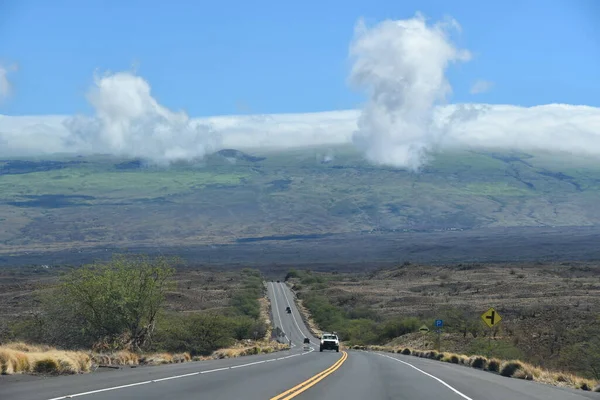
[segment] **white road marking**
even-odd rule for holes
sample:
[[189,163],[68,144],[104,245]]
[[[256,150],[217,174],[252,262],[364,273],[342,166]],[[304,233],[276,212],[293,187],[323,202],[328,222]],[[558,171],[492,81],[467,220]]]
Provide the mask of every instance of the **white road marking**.
[[210,370],[199,372],[202,374],[204,374],[209,373],[222,371],[230,369],[232,367],[223,367],[225,368],[221,368]]
[[200,372],[193,372],[195,373],[186,374],[173,377],[170,377],[158,379],[152,380],[153,383],[158,382],[174,379],[190,376],[192,376],[200,374]]
[[65,396],[54,398],[48,400],[60,400],[65,399],[82,396],[98,393],[115,390],[125,388],[148,384],[153,382],[151,381],[142,381],[144,382],[139,382],[131,384],[124,385],[113,387],[102,389],[91,391]]
[[261,364],[267,362],[263,360],[264,361],[259,361],[251,363],[239,365],[233,366],[229,368],[233,369],[240,368],[249,366],[259,364]]
[[426,372],[407,362],[401,360],[390,356],[378,353],[373,353],[387,358],[388,358],[406,365],[437,381],[452,391],[466,400],[473,400],[473,399],[464,394],[442,380],[438,378],[433,375]]
[[[295,317],[293,311],[291,314],[296,326],[299,331],[303,336],[307,337],[300,327]],[[285,288],[284,290],[283,287],[280,287],[280,289],[284,296],[289,307],[291,308],[291,305],[287,295],[285,292]],[[317,345],[317,343],[314,343],[312,340],[311,342],[312,344]],[[280,283],[280,285],[285,285],[282,283]]]

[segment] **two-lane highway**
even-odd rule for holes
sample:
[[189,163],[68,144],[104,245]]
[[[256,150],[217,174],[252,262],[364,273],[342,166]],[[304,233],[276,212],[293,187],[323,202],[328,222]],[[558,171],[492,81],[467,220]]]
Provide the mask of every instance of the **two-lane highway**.
[[[462,366],[409,356],[393,354],[357,351],[351,351],[348,358],[338,371],[297,397],[297,399],[326,399],[330,400],[361,399],[376,400],[381,399],[418,400],[434,399],[447,400],[507,400],[511,399],[536,400],[569,400],[600,399],[599,394],[555,387],[527,381],[502,377],[498,375]],[[283,283],[271,283],[270,297],[277,301],[280,311],[290,305],[293,312],[291,318],[287,320],[283,317],[281,324],[292,336],[292,341],[297,340],[296,334],[301,332],[318,345],[318,339],[312,337],[304,324],[294,303],[293,292]],[[285,298],[285,304],[281,304],[281,297]]]
[[[232,399],[267,399],[288,400],[317,385],[340,368],[345,360],[344,353],[318,353],[318,340],[311,336],[294,304],[291,291],[282,284],[269,282],[268,293],[272,306],[273,324],[283,330],[294,346],[291,350],[265,355],[152,367],[124,368],[120,370],[104,370],[86,375],[66,376],[48,378],[32,376],[0,376],[0,399],[21,400],[61,400],[69,398],[102,399],[197,399],[202,398],[219,400]],[[308,336],[313,343],[309,351],[303,350],[303,339]],[[293,309],[291,314],[285,312],[286,307]]]
[[[268,282],[268,295],[271,300],[272,313],[274,321],[274,325],[279,327],[285,333],[286,339],[291,340],[293,345],[302,345],[305,338],[309,338],[311,342],[311,346],[315,347],[319,345],[319,339],[313,336],[303,322],[302,318],[295,304],[293,294],[289,288],[284,283]],[[291,309],[291,315],[286,312],[287,306]]]
[[[295,306],[293,294],[284,283],[268,282],[268,293],[272,307],[273,325],[280,327],[294,346],[291,350],[267,355],[153,367],[128,368],[84,375],[49,378],[22,376],[0,377],[0,399],[21,400],[61,400],[73,397],[88,399],[183,399],[245,399],[288,400],[293,399],[336,399],[463,400],[571,400],[600,399],[599,394],[559,388],[521,380],[508,378],[462,366],[402,355],[356,351],[346,352],[318,352],[318,340],[310,334]],[[311,338],[313,351],[307,352],[301,348],[304,337]],[[285,313],[286,307],[291,307],[292,314]]]

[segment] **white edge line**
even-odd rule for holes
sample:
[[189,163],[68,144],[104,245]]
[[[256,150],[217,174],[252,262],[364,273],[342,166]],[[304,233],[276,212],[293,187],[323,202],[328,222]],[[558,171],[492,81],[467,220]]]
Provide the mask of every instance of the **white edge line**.
[[249,366],[259,364],[265,363],[267,361],[263,360],[261,361],[259,361],[245,364],[233,366],[229,368],[233,369],[240,368]]
[[163,378],[157,379],[152,380],[152,382],[158,382],[181,378],[186,377],[192,376],[200,374],[200,372],[193,372],[195,373],[191,373],[177,376]]
[[144,382],[139,382],[131,384],[124,385],[96,390],[69,395],[59,397],[48,400],[60,400],[75,397],[83,396],[98,393],[115,390],[130,387],[142,385],[151,383],[153,381],[142,381]]
[[473,399],[464,394],[442,380],[433,375],[428,373],[409,363],[399,359],[386,355],[378,353],[373,353],[385,357],[404,364],[414,369],[435,380],[442,384],[466,400],[473,400]]
[[204,374],[209,373],[221,371],[230,369],[232,367],[223,367],[225,368],[212,369],[214,370],[201,371],[200,374]]

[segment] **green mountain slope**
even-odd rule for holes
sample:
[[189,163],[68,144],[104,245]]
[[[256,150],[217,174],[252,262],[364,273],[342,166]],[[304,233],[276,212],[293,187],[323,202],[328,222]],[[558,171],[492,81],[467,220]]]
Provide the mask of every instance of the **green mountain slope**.
[[561,155],[461,151],[436,155],[421,173],[369,165],[351,147],[307,149],[247,154],[231,149],[217,153],[195,163],[183,163],[166,168],[149,166],[138,160],[127,160],[106,156],[69,158],[2,160],[0,166],[0,251],[114,244],[174,244],[225,243],[245,238],[279,235],[307,235],[377,230],[447,230],[511,226],[584,226],[600,224],[600,163],[598,159]]

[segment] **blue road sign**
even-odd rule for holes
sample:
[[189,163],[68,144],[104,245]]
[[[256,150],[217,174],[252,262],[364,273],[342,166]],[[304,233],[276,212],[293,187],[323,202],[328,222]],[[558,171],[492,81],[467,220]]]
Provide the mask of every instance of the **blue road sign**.
[[439,327],[437,328],[443,327],[443,320],[439,319],[437,320],[435,320],[435,327]]

